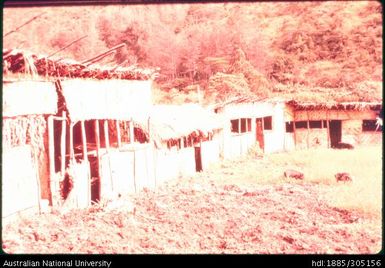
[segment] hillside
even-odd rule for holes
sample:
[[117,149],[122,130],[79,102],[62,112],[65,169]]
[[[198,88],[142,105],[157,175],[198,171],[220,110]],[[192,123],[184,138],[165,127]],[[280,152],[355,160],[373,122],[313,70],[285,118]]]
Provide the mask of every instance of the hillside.
[[344,2],[330,2],[228,3],[155,5],[97,6],[13,8],[4,9],[3,29],[4,35],[33,17],[44,12],[40,17],[15,32],[4,37],[3,48],[20,48],[47,55],[56,52],[73,41],[86,35],[83,39],[57,54],[57,56],[73,58],[80,61],[90,58],[120,43],[126,43],[125,47],[99,63],[113,66],[137,65],[141,67],[160,67],[160,75],[156,82],[155,101],[165,103],[196,102],[201,98],[204,103],[223,100],[236,95],[255,95],[261,97],[276,96],[317,101],[382,100],[382,8],[379,2],[372,1]]

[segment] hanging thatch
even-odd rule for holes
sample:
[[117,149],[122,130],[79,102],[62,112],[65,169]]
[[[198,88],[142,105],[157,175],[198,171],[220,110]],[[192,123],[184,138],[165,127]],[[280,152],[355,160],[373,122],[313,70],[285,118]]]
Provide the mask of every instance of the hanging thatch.
[[287,102],[288,105],[292,106],[296,110],[315,110],[324,109],[349,110],[365,110],[363,109],[379,110],[383,107],[381,102],[335,102],[319,103],[313,102],[315,103],[307,102],[300,102],[293,100]]
[[82,78],[105,79],[139,80],[147,80],[154,76],[156,72],[154,69],[146,69],[135,66],[125,67],[102,67],[95,64],[90,65],[85,63],[83,64],[74,60],[65,59],[54,57],[49,57],[45,55],[38,55],[26,51],[15,49],[3,49],[3,74],[14,73],[24,73],[34,75],[38,75],[46,77],[59,77]]
[[177,140],[184,137],[199,138],[206,137],[215,130],[222,129],[223,127],[222,119],[214,113],[209,111],[198,105],[192,104],[187,104],[183,105],[160,105],[154,106],[151,112],[150,123],[150,133],[157,146],[168,141]]

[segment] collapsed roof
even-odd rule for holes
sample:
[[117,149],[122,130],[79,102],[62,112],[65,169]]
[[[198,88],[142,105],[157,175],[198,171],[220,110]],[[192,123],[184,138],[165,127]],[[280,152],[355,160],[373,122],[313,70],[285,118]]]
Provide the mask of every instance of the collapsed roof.
[[35,76],[55,77],[60,78],[64,77],[73,78],[111,79],[132,80],[148,80],[155,77],[157,74],[157,69],[150,69],[140,68],[136,66],[125,67],[117,66],[108,67],[84,62],[82,63],[74,60],[55,57],[50,57],[46,55],[37,55],[27,51],[16,49],[3,49],[3,74],[16,73],[23,73]]

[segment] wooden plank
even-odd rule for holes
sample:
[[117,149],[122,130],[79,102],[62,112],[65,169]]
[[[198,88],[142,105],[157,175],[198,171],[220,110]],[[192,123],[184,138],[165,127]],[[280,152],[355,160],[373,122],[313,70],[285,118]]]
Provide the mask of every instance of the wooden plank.
[[83,155],[83,160],[86,161],[87,159],[87,144],[85,128],[85,123],[83,119],[80,123],[81,123],[81,131],[82,139]]
[[55,167],[54,148],[54,134],[53,123],[53,119],[50,115],[48,118],[48,141],[49,159],[49,179],[52,180],[54,179],[55,171]]
[[117,134],[117,138],[118,148],[121,148],[121,137],[120,124],[120,120],[116,120],[116,126]]
[[64,178],[65,173],[65,169],[66,151],[66,113],[64,110],[62,113],[62,117],[65,119],[62,121],[61,138],[61,146],[60,144],[61,152],[61,174],[63,177]]
[[328,148],[332,147],[331,146],[331,144],[330,131],[329,120],[328,113],[326,119],[327,134],[327,138]]
[[306,141],[308,150],[310,147],[309,140],[310,136],[310,132],[309,119],[309,114],[307,110],[307,121],[306,119],[307,125],[307,134]]
[[73,129],[74,123],[72,122],[71,121],[69,131],[70,147],[70,159],[71,161],[74,160],[74,153],[73,138]]
[[108,151],[110,147],[109,138],[108,124],[108,120],[104,120],[104,129],[105,143],[107,151]]
[[100,155],[100,131],[99,120],[95,120],[94,123],[95,138],[96,142],[96,149],[98,161],[98,165],[99,167]]

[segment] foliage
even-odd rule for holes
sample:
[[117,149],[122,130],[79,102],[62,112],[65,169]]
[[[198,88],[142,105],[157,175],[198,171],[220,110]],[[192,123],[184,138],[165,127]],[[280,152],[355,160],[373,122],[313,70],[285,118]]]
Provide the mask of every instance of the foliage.
[[[374,1],[342,2],[328,2],[228,3],[184,4],[105,6],[41,7],[33,8],[5,8],[4,13],[4,34],[14,29],[25,20],[43,12],[47,13],[4,39],[4,48],[21,48],[44,54],[51,54],[78,38],[87,34],[88,36],[59,53],[58,57],[69,57],[81,61],[92,57],[120,43],[126,43],[125,47],[100,62],[111,66],[135,64],[144,67],[160,67],[161,73],[157,81],[165,92],[175,87],[182,94],[189,94],[184,88],[192,84],[199,84],[208,99],[216,100],[207,93],[211,92],[215,95],[221,95],[225,92],[213,92],[213,81],[218,79],[217,72],[230,75],[241,81],[242,74],[250,92],[256,96],[267,97],[275,94],[274,87],[278,84],[289,85],[299,85],[311,88],[319,87],[347,91],[354,90],[358,84],[364,81],[382,81],[382,17],[381,4]],[[227,85],[229,95],[235,95],[241,93],[235,85]]]

